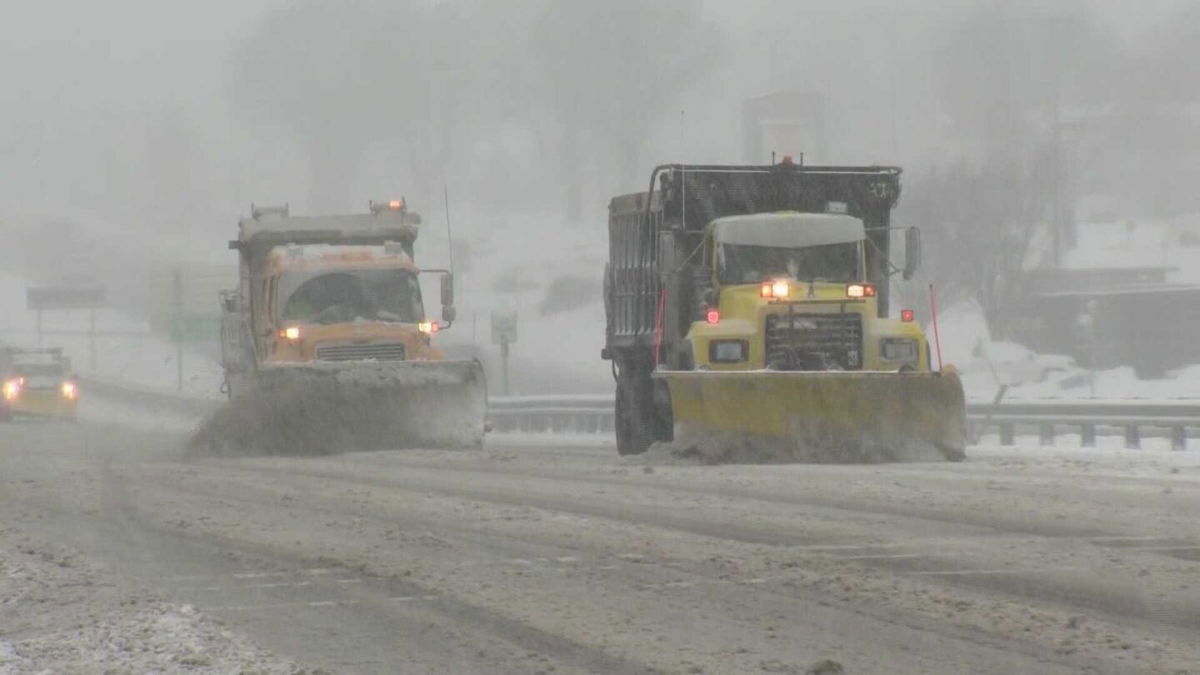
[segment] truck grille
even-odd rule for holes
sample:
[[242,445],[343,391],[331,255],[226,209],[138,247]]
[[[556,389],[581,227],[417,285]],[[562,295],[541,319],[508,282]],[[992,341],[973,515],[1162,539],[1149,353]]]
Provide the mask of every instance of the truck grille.
[[765,345],[767,367],[778,370],[800,371],[833,370],[858,370],[862,368],[862,322],[860,314],[851,312],[842,314],[781,314],[766,316]]
[[322,361],[380,360],[385,361],[405,360],[406,355],[405,345],[401,343],[369,343],[365,344],[339,344],[318,346],[316,350],[316,359]]

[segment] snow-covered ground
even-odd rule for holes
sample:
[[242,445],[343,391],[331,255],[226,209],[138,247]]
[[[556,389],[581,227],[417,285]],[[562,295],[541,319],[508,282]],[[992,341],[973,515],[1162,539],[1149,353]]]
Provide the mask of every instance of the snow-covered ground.
[[[958,304],[938,315],[943,361],[958,368],[969,400],[992,400],[1001,386],[1009,386],[1003,399],[1139,399],[1158,400],[1200,398],[1200,365],[1192,365],[1170,373],[1165,380],[1139,380],[1130,366],[1094,372],[1081,368],[1068,356],[1038,354],[1021,345],[1010,342],[992,341],[982,313],[972,304]],[[932,326],[926,326],[927,334],[933,339]]]
[[1077,244],[1064,254],[1062,266],[1066,269],[1077,270],[1100,268],[1150,267],[1165,267],[1174,268],[1166,274],[1169,283],[1192,284],[1200,283],[1200,233],[1200,212],[1161,220],[1128,219],[1116,218],[1090,219],[1077,225]]
[[6,627],[6,640],[0,640],[0,675],[16,675],[20,673],[303,673],[299,666],[254,645],[248,638],[186,604],[168,601],[156,593],[132,586],[79,552],[6,526],[0,528],[0,622]]
[[[510,350],[511,394],[599,392],[612,391],[610,364],[600,359],[605,323],[602,295],[603,268],[608,256],[606,217],[601,212],[582,225],[568,225],[553,217],[472,219],[466,216],[455,221],[455,239],[468,241],[469,256],[458,251],[456,285],[458,320],[452,328],[435,338],[435,342],[456,350],[471,351],[484,362],[493,395],[501,392],[500,347],[492,342],[491,317],[494,312],[517,312],[519,337]],[[445,234],[439,228],[440,218],[430,217],[415,248],[419,266],[434,267],[447,265]],[[424,292],[427,313],[437,316],[437,284],[432,277],[425,277]]]

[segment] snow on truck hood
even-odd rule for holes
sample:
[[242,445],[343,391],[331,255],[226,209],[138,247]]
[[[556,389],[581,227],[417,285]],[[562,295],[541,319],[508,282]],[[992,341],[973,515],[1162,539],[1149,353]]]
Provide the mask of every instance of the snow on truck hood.
[[714,220],[712,226],[717,243],[726,244],[786,248],[794,248],[856,242],[865,239],[865,229],[862,221],[856,217],[840,214],[782,212],[725,217]]

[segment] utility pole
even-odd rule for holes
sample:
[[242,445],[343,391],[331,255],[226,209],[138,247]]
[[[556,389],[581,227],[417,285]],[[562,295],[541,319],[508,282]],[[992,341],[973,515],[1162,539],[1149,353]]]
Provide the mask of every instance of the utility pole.
[[500,348],[502,363],[502,392],[504,396],[510,396],[509,363],[509,343],[508,336],[506,335],[501,338]]
[[517,315],[515,311],[493,312],[491,317],[492,331],[492,342],[500,347],[500,353],[502,364],[502,392],[505,397],[511,395],[509,372],[510,345],[517,341]]
[[95,308],[89,308],[89,328],[88,332],[89,338],[89,358],[90,368],[94,373],[97,367],[96,346],[96,323]]
[[173,274],[173,311],[174,337],[176,344],[177,391],[182,393],[183,383],[183,326],[182,316],[183,290],[182,273],[180,269],[176,268]]

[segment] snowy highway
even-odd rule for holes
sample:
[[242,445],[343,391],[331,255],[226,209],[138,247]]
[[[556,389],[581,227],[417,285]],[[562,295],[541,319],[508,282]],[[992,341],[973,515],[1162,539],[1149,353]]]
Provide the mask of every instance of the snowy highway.
[[[0,606],[0,673],[50,667],[73,672],[106,664],[184,672],[197,666],[290,673],[295,664],[339,673],[462,672],[744,673],[877,672],[1194,672],[1200,662],[1200,454],[1192,452],[1041,451],[973,448],[966,463],[853,466],[695,466],[665,459],[619,459],[611,448],[575,444],[492,442],[483,452],[377,452],[313,458],[182,459],[179,433],[136,431],[81,422],[76,425],[22,423],[4,427],[0,440],[0,561],[10,570],[2,596],[46,599]],[[191,635],[141,657],[119,639],[133,606],[177,618]],[[72,637],[73,650],[51,648],[56,636],[77,636],[80,625],[101,626],[94,641]]]

